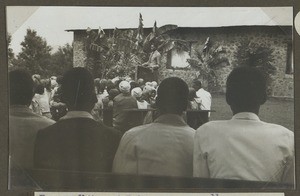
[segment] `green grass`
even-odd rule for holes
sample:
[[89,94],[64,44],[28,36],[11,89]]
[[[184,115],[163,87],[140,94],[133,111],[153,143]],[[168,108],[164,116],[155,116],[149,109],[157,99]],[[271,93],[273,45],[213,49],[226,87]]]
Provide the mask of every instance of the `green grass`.
[[[293,131],[294,131],[294,101],[292,100],[269,98],[265,104],[261,106],[259,116],[261,120],[266,122],[278,124],[283,126]],[[212,112],[211,115],[210,120],[226,120],[231,119],[232,115],[230,108],[227,104],[225,99],[225,95],[221,95],[217,94],[219,95],[212,95],[212,110],[214,110],[217,112]]]

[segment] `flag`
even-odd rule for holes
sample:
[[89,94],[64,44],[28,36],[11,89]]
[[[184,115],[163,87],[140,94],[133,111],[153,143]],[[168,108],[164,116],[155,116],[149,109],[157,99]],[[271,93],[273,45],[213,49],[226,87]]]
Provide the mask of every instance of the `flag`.
[[105,35],[105,34],[104,30],[100,27],[99,26],[98,35],[100,39],[104,37]]
[[155,36],[157,32],[157,22],[155,21],[152,31]]
[[142,43],[143,41],[144,36],[143,27],[144,26],[143,23],[143,19],[141,13],[139,15],[139,24],[137,32],[137,36],[136,37],[138,43]]

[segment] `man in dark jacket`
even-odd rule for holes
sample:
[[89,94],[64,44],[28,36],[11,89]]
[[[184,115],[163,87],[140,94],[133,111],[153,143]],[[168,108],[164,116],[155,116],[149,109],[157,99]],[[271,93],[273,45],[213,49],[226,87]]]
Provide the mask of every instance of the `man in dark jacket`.
[[129,82],[125,81],[121,81],[119,85],[119,89],[121,93],[114,98],[113,101],[113,127],[119,130],[123,133],[124,133],[131,128],[142,124],[142,120],[137,113],[126,111],[127,110],[134,109],[138,109],[136,99],[131,96],[130,91],[131,86],[130,86]]
[[52,169],[64,171],[99,172],[111,172],[112,162],[119,143],[120,135],[116,130],[106,127],[104,124],[94,121],[90,113],[97,100],[94,89],[94,84],[92,76],[85,68],[74,68],[64,74],[62,81],[61,91],[62,89],[62,102],[66,103],[69,110],[67,114],[63,117],[55,124],[39,131],[37,137],[35,145],[34,163],[35,169]]

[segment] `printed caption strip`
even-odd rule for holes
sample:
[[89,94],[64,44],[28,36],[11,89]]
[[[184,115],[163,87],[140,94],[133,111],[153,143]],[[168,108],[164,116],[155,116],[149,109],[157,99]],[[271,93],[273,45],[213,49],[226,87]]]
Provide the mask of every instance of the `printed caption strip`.
[[178,196],[182,195],[195,196],[284,196],[284,193],[131,193],[107,192],[57,192],[35,192],[35,196],[171,196]]

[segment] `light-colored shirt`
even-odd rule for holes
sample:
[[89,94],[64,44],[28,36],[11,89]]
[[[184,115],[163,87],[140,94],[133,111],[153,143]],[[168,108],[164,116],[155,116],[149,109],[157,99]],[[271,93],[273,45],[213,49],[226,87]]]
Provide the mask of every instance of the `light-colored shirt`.
[[211,109],[211,105],[212,99],[211,94],[207,91],[206,91],[202,88],[200,88],[196,93],[197,98],[194,99],[200,104],[200,109],[203,110],[209,110]]
[[294,134],[289,130],[279,125],[267,123],[260,120],[256,114],[243,112],[233,116],[231,120],[219,121],[212,121],[201,126],[196,132],[194,142],[194,152],[193,175],[196,177],[205,177],[227,179],[232,179],[258,181],[265,181],[294,183]]
[[113,163],[113,172],[117,173],[121,173],[143,175],[176,176],[192,176],[192,167],[193,139],[195,131],[186,124],[181,116],[173,114],[165,114],[157,118],[153,123],[133,128],[125,133],[122,138]]
[[10,166],[15,167],[29,169],[33,169],[33,154],[35,141],[38,130],[42,129],[55,123],[55,121],[34,113],[26,106],[18,105],[10,106],[9,125],[9,154],[11,158],[11,162]]
[[147,101],[143,100],[141,101],[137,101],[138,110],[139,109],[147,109],[150,105]]
[[32,100],[32,109],[33,109],[35,113],[39,114],[50,113],[50,101],[48,92],[45,89],[44,94],[35,94]]

